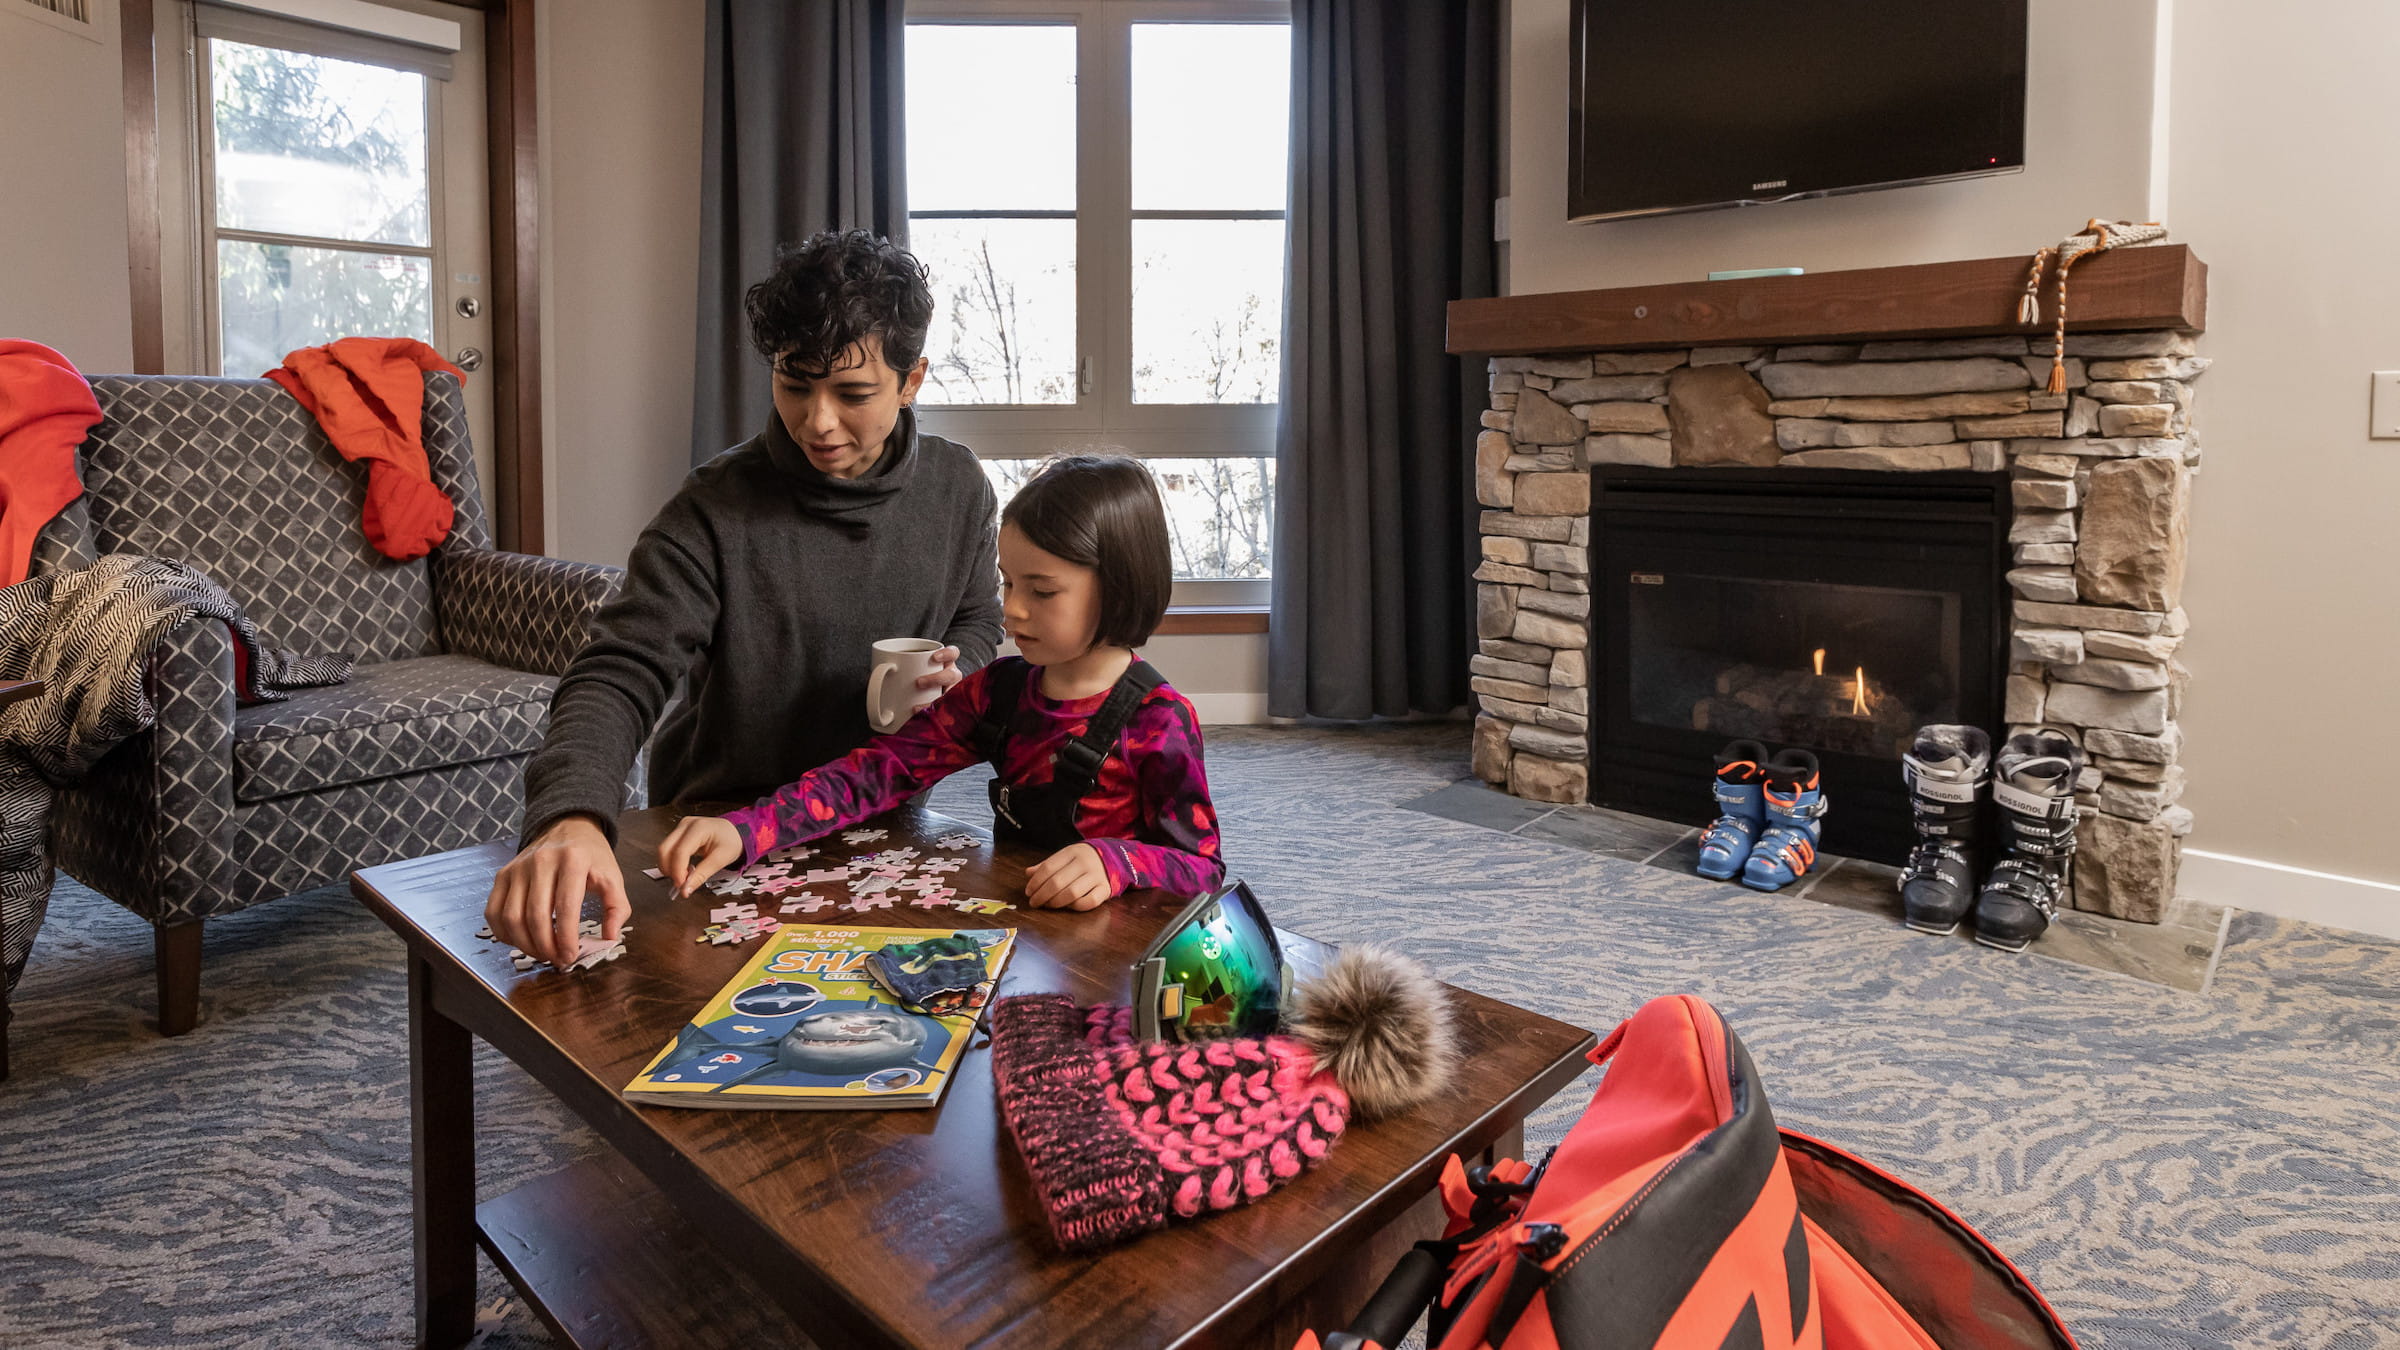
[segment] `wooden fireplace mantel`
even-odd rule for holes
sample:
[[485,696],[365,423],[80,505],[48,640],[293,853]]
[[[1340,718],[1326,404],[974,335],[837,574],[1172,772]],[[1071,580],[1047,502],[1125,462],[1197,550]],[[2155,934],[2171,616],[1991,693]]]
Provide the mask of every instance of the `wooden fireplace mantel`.
[[[1559,353],[1704,345],[1781,344],[2051,332],[2055,321],[2055,288],[2047,272],[2041,289],[2041,321],[2030,327],[2016,321],[2029,255],[1787,276],[1458,300],[1448,304],[1447,351],[1460,355]],[[2206,265],[2184,244],[2165,244],[2117,249],[2078,261],[2068,275],[2068,329],[2110,331],[2149,329],[2201,330],[2205,325]]]

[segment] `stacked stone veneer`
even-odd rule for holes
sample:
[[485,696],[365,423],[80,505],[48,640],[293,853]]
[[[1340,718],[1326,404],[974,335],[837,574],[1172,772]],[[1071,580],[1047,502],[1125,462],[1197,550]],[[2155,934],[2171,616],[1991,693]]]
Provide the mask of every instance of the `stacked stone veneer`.
[[1481,514],[1474,770],[1482,778],[1527,798],[1568,803],[1588,796],[1590,467],[1612,465],[2007,471],[2012,476],[2013,618],[2005,716],[2011,730],[2042,724],[2065,731],[2085,748],[2075,903],[2081,908],[2155,922],[2173,896],[2181,839],[2189,830],[2177,718],[2186,673],[2175,657],[2188,623],[2180,605],[2190,484],[2200,453],[2190,427],[2193,383],[2207,367],[2188,334],[2163,331],[2069,336],[2065,394],[2049,394],[2050,342],[2014,337],[1496,357],[1490,362],[1490,403],[1474,453]]

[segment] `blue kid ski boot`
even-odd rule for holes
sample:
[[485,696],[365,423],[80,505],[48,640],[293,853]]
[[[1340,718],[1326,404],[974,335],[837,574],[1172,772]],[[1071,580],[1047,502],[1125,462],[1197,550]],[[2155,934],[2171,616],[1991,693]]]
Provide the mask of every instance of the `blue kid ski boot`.
[[1975,903],[1977,870],[1974,856],[1980,803],[1988,778],[1991,753],[1990,737],[1981,729],[1962,725],[1930,725],[1919,729],[1901,765],[1917,840],[1899,881],[1906,926],[1917,931],[1946,935],[1954,932]]
[[2065,901],[2070,883],[2078,817],[2073,788],[2084,765],[2083,750],[2063,735],[2044,729],[2009,736],[1997,756],[1992,792],[2000,826],[1998,839],[2007,852],[1993,867],[1974,909],[1978,943],[2019,953],[2045,932],[2053,915]]
[[1804,749],[1782,749],[1766,766],[1762,793],[1766,828],[1747,859],[1741,879],[1746,886],[1765,891],[1777,891],[1806,874],[1815,861],[1821,818],[1829,806],[1820,789],[1819,763],[1814,755]]
[[1764,806],[1762,791],[1766,750],[1758,741],[1736,739],[1719,752],[1713,792],[1721,814],[1701,835],[1696,870],[1701,876],[1729,881],[1741,871],[1763,826]]

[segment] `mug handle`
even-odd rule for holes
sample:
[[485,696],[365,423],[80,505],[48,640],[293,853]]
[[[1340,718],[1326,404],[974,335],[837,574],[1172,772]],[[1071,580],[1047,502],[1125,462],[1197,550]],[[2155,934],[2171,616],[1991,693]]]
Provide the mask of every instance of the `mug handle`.
[[880,662],[872,669],[867,696],[871,724],[878,732],[890,730],[885,724],[885,706],[881,697],[881,690],[886,677],[896,672],[897,666],[890,662]]

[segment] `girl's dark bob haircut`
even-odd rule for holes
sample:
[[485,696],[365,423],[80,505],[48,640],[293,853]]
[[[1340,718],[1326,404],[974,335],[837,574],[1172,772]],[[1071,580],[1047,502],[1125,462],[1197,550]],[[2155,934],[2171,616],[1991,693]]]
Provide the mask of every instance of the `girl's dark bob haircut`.
[[1124,457],[1077,455],[1052,458],[1018,490],[1002,512],[1002,525],[1014,525],[1033,545],[1070,562],[1095,569],[1100,593],[1100,612],[1095,642],[1134,648],[1148,641],[1165,615],[1171,596],[1173,569],[1162,497],[1149,471],[1137,461]]

